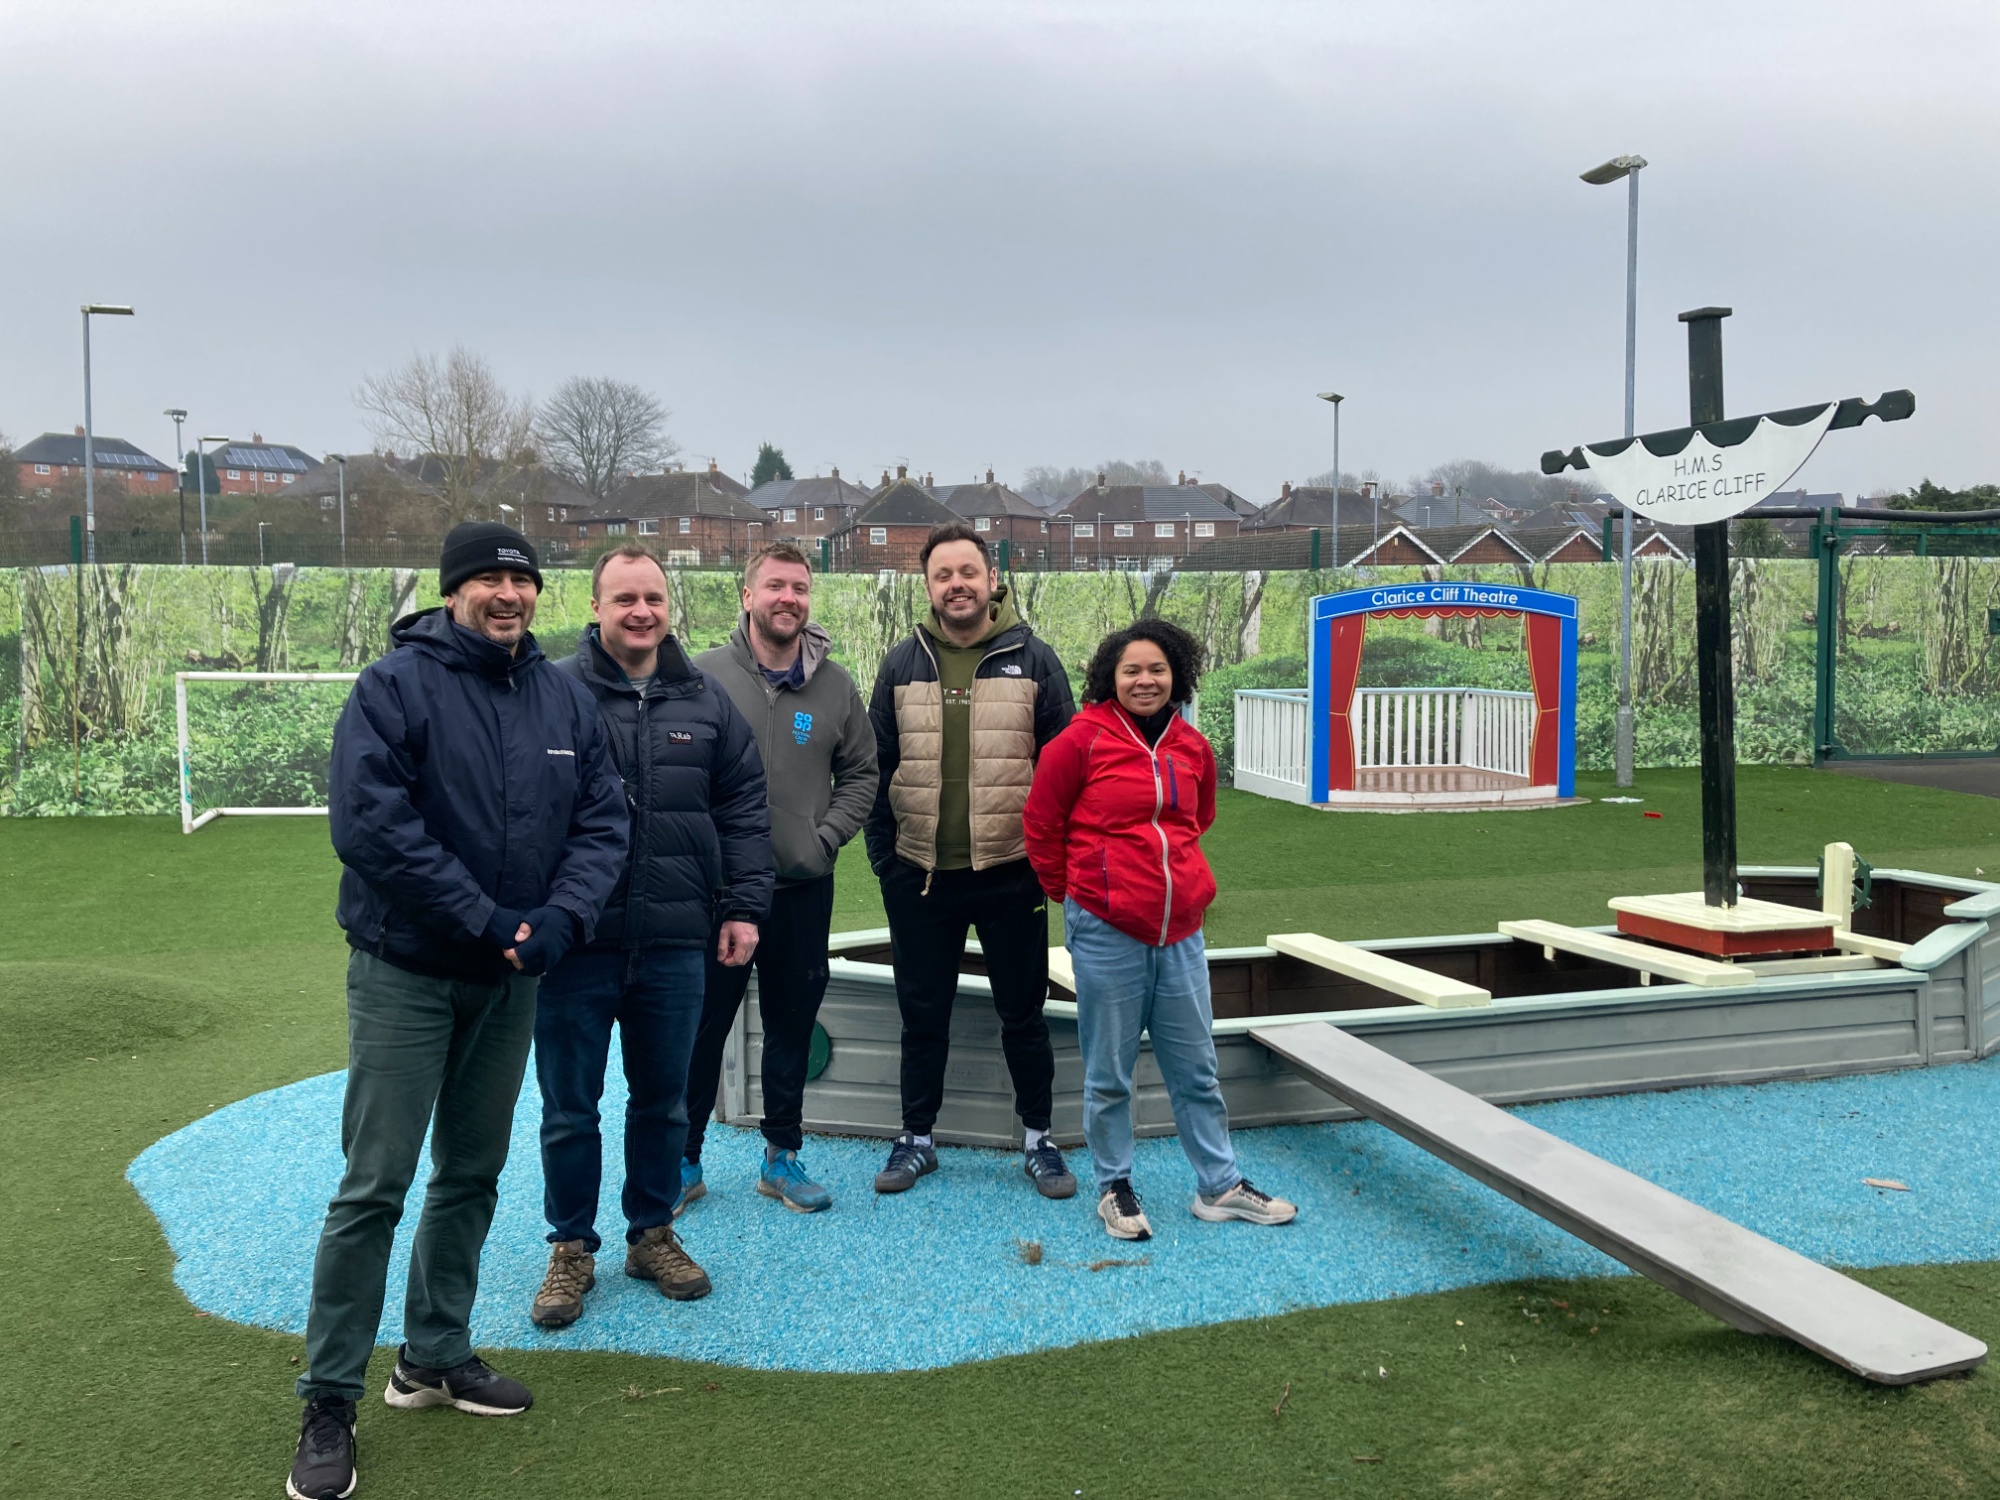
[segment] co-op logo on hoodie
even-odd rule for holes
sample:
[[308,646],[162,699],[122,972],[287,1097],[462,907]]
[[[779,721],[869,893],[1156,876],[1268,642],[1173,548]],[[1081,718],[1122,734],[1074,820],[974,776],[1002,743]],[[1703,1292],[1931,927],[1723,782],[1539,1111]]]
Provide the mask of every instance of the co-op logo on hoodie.
[[806,745],[810,739],[813,723],[813,716],[806,712],[794,712],[792,730],[795,742],[801,746]]

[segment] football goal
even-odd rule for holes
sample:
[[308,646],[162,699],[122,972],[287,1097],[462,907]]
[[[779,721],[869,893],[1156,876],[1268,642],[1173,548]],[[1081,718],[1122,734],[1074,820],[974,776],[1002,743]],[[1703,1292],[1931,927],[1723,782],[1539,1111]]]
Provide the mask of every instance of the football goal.
[[333,725],[358,672],[272,672],[190,671],[175,673],[175,705],[178,740],[179,798],[183,833],[192,833],[221,816],[281,816],[324,815],[327,811],[327,776]]

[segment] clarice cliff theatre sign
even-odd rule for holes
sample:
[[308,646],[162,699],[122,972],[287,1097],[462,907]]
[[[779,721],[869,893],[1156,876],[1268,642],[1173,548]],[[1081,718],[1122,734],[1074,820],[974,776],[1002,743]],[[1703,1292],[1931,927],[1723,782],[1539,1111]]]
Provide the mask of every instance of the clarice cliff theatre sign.
[[1326,803],[1329,793],[1355,790],[1357,764],[1354,710],[1367,623],[1371,618],[1520,617],[1523,621],[1534,708],[1528,759],[1530,784],[1553,788],[1560,797],[1574,796],[1578,601],[1571,596],[1499,583],[1450,582],[1382,586],[1317,597],[1311,600],[1308,637],[1310,752],[1308,779],[1312,802]]

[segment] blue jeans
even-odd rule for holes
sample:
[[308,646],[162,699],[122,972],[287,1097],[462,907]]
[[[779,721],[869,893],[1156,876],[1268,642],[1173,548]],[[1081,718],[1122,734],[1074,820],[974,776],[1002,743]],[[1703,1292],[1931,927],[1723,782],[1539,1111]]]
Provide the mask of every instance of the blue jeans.
[[595,1227],[602,1168],[599,1108],[613,1022],[618,1024],[628,1092],[624,1137],[625,1177],[622,1202],[631,1244],[650,1228],[671,1223],[688,1123],[685,1103],[688,1068],[703,1005],[704,950],[691,948],[584,950],[571,954],[542,980],[534,1030],[537,1075],[544,1103],[540,1142],[550,1242],[582,1239],[593,1253],[602,1245]]
[[1065,941],[1076,976],[1079,1036],[1084,1063],[1084,1128],[1099,1193],[1131,1175],[1133,1154],[1132,1092],[1142,1032],[1150,1035],[1154,1056],[1166,1085],[1181,1144],[1204,1195],[1220,1195],[1241,1180],[1228,1135],[1227,1112],[1218,1081],[1205,946],[1201,932],[1164,948],[1137,941],[1079,906],[1074,900],[1065,900]]

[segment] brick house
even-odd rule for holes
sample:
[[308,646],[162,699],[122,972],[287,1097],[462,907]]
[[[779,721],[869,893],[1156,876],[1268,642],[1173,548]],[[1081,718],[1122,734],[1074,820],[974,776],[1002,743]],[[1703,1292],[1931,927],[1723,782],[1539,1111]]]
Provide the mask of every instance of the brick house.
[[989,468],[984,482],[932,487],[930,492],[935,499],[971,526],[996,552],[1005,541],[1008,565],[1040,570],[1066,564],[1069,552],[1068,524],[1058,522],[1052,528],[1050,515],[1024,496],[996,480]]
[[577,552],[590,553],[623,539],[637,540],[656,550],[669,565],[735,568],[770,537],[768,514],[748,501],[743,486],[712,469],[708,471],[676,471],[627,479],[614,493],[609,503],[574,519],[574,544]]
[[872,498],[870,492],[843,479],[836,467],[829,476],[769,481],[749,493],[748,500],[765,511],[771,539],[791,541],[813,552],[822,539],[829,538]]
[[933,529],[962,519],[915,482],[906,478],[896,480],[854,513],[848,522],[829,539],[829,559],[832,569],[851,572],[895,571],[916,572],[921,568],[921,550]]
[[[14,452],[22,495],[47,497],[59,480],[84,474],[84,430],[79,425],[71,436],[45,432]],[[123,439],[95,435],[92,441],[94,464],[99,481],[115,478],[132,494],[173,493],[178,471]]]
[[[209,495],[273,494],[292,485],[321,466],[320,461],[291,444],[266,444],[260,433],[254,433],[248,443],[231,442],[208,452],[209,472],[207,482]],[[192,480],[194,469],[187,470]]]
[[1253,518],[1243,521],[1243,531],[1303,531],[1317,529],[1327,533],[1337,529],[1358,528],[1372,531],[1378,519],[1387,526],[1397,522],[1388,501],[1352,490],[1339,490],[1335,507],[1336,491],[1330,486],[1292,486],[1288,480],[1283,486],[1279,497]]
[[1059,565],[1081,568],[1143,569],[1170,565],[1172,558],[1186,555],[1215,538],[1236,536],[1243,523],[1236,512],[1195,485],[1109,485],[1102,482],[1074,497],[1059,513],[1068,531],[1066,554]]

